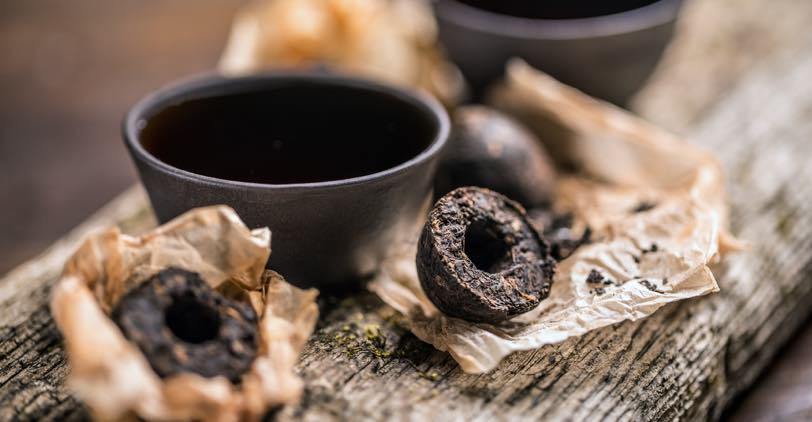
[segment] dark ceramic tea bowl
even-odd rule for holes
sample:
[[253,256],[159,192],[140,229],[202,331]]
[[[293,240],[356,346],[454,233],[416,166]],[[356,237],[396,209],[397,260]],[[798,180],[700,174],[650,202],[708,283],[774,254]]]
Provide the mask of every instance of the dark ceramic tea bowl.
[[[671,37],[682,0],[660,0],[651,2],[626,0],[628,4],[647,4],[625,10],[612,1],[571,1],[511,0],[507,1],[467,0],[435,0],[434,6],[440,29],[440,37],[453,61],[458,64],[468,80],[476,96],[481,96],[489,85],[501,78],[507,60],[513,57],[521,57],[531,65],[548,73],[565,83],[572,85],[592,95],[623,105],[645,82],[656,66]],[[567,8],[571,10],[558,16],[551,12],[543,18],[521,16],[522,12],[514,13],[504,9],[512,2],[526,8],[534,6]],[[602,10],[610,10],[609,14],[600,14]]]
[[297,285],[322,287],[367,276],[375,271],[383,255],[403,236],[411,234],[429,204],[437,158],[448,137],[449,123],[445,110],[432,98],[377,83],[322,73],[275,73],[235,78],[208,76],[181,82],[153,93],[134,106],[124,120],[123,135],[159,221],[165,222],[192,208],[223,203],[234,208],[249,227],[269,227],[272,232],[272,252],[269,265]]

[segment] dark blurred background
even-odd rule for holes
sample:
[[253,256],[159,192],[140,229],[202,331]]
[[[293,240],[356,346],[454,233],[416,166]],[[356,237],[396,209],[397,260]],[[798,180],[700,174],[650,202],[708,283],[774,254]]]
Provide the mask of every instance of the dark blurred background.
[[134,182],[136,176],[119,136],[119,125],[124,112],[143,94],[177,77],[213,68],[226,39],[231,19],[241,0],[108,0],[3,0],[0,6],[0,205],[0,275],[36,254]]
[[[38,253],[135,181],[135,174],[119,136],[119,124],[124,113],[143,94],[175,78],[213,68],[225,42],[230,22],[242,0],[60,0],[3,0],[0,7],[0,186],[0,275]],[[731,414],[736,420],[773,419],[781,402],[790,403],[795,396],[805,403],[812,392],[812,365],[807,361],[812,344],[812,329],[807,328],[786,350],[765,377]],[[702,84],[688,84],[685,89],[694,89],[701,99]],[[725,64],[747,66],[747,62]]]

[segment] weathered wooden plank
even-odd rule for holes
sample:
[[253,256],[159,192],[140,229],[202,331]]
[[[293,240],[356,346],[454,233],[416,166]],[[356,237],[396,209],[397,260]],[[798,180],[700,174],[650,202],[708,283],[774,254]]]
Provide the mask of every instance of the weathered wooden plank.
[[[806,159],[812,151],[812,124],[806,116],[812,111],[812,89],[805,80],[812,70],[812,58],[783,64],[752,78],[695,132],[697,140],[715,149],[730,173],[734,231],[755,242],[751,252],[731,257],[719,271],[722,294],[669,306],[644,321],[620,324],[562,344],[512,356],[492,374],[464,375],[446,355],[429,349],[399,328],[387,309],[369,297],[327,308],[325,322],[305,351],[300,368],[310,387],[300,408],[286,410],[284,416],[301,416],[314,420],[329,416],[385,418],[392,415],[425,416],[482,420],[514,417],[591,419],[595,418],[656,420],[682,418],[718,417],[731,398],[752,382],[768,360],[808,314],[812,298],[812,286],[807,282],[812,270],[812,213],[812,188],[794,180],[812,180],[812,169]],[[366,342],[363,327],[380,325],[387,344]],[[812,44],[797,57],[811,57]]]
[[776,362],[770,365],[756,383],[754,389],[746,394],[744,401],[731,412],[731,422],[773,421],[807,421],[812,420],[812,389],[812,366],[809,361],[809,352],[812,348],[812,331],[807,323],[797,337],[793,338],[788,345],[778,354]]
[[117,224],[126,232],[137,233],[155,225],[154,220],[148,207],[145,195],[139,186],[129,190],[113,201],[42,254],[7,274],[0,282],[0,420],[74,420],[87,419],[84,407],[66,392],[62,385],[67,370],[67,362],[61,343],[61,337],[51,317],[48,307],[48,298],[51,285],[58,277],[64,262],[87,233]]
[[672,130],[682,132],[696,124],[724,95],[754,68],[778,57],[793,54],[812,38],[809,26],[812,21],[812,2],[805,0],[686,0],[677,28],[677,37],[644,91],[633,100],[633,108],[650,120]]
[[[794,180],[812,180],[806,161],[812,151],[808,140],[812,134],[812,89],[804,79],[812,70],[812,45],[807,45],[788,62],[766,69],[746,81],[695,133],[697,141],[716,149],[730,175],[736,233],[755,242],[752,252],[732,257],[720,271],[721,294],[666,307],[647,320],[616,325],[558,345],[512,356],[491,374],[464,375],[447,355],[434,350],[402,329],[395,314],[368,293],[329,299],[322,304],[322,322],[303,354],[299,367],[308,384],[302,404],[282,411],[282,419],[426,417],[452,419],[558,418],[667,419],[718,416],[734,394],[749,385],[778,347],[808,314],[812,300],[812,285],[806,282],[812,270],[811,188]],[[60,385],[66,373],[65,358],[46,304],[48,291],[64,260],[84,232],[113,223],[120,224],[129,232],[139,232],[153,224],[142,193],[134,189],[35,260],[15,270],[0,281],[0,419],[81,419],[87,413]]]

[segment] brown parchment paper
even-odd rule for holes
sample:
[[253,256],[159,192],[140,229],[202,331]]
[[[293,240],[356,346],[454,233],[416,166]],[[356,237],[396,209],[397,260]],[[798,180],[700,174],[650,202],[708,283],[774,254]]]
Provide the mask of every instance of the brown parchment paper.
[[[264,269],[270,253],[270,231],[266,228],[250,231],[230,207],[216,206],[193,210],[140,237],[127,236],[114,228],[89,236],[65,265],[64,273],[53,289],[51,307],[56,322],[64,336],[71,369],[67,384],[91,409],[95,417],[105,420],[129,418],[134,414],[146,420],[189,420],[222,421],[255,420],[276,405],[297,402],[304,386],[293,370],[304,343],[314,328],[318,313],[315,290],[301,290],[287,283],[276,273]],[[238,387],[222,377],[206,378],[190,373],[161,379],[153,371],[137,347],[128,342],[108,315],[115,304],[128,290],[168,265],[200,273],[206,282],[228,295],[250,302],[259,317],[259,347],[257,357]]]
[[256,0],[239,11],[234,21],[229,39],[220,61],[220,70],[227,74],[239,74],[274,68],[325,67],[388,82],[427,90],[447,105],[454,105],[464,93],[465,83],[458,69],[446,59],[437,42],[437,28],[427,0]]
[[[590,227],[595,241],[584,246],[559,264],[550,296],[536,309],[500,324],[472,323],[442,315],[422,292],[415,268],[416,239],[403,244],[384,264],[383,270],[369,287],[388,304],[407,316],[411,331],[421,339],[449,352],[467,373],[481,373],[493,369],[508,353],[534,349],[621,321],[642,319],[666,304],[718,291],[718,286],[708,266],[719,259],[721,250],[739,247],[726,232],[728,211],[724,193],[722,172],[716,160],[696,146],[663,131],[618,108],[593,99],[516,60],[508,66],[506,80],[493,96],[493,104],[521,119],[538,133],[559,162],[574,165],[578,172],[559,178],[554,201],[555,210],[574,214],[574,231]],[[598,271],[609,282],[597,284],[585,281],[592,270]],[[644,212],[634,212],[643,203],[657,206]]]

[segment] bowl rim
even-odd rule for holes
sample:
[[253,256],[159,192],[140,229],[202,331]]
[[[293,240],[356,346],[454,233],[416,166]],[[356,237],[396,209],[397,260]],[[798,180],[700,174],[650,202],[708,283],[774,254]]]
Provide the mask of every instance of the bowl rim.
[[[447,142],[450,130],[450,119],[446,110],[436,99],[421,90],[410,90],[385,83],[352,76],[316,70],[273,70],[237,76],[231,76],[216,72],[202,73],[174,81],[146,95],[130,108],[122,121],[121,131],[124,142],[134,157],[157,170],[188,181],[214,186],[252,190],[296,191],[344,187],[373,182],[403,173],[409,169],[419,165],[438,155]],[[384,95],[413,107],[434,120],[436,130],[431,141],[423,151],[395,166],[378,172],[350,178],[306,183],[272,184],[225,179],[199,174],[173,166],[159,159],[147,150],[139,140],[139,133],[148,119],[167,107],[186,101],[210,96],[246,92],[259,87],[271,87],[297,84],[345,87]]]
[[675,19],[684,0],[658,0],[653,3],[640,7],[616,13],[591,17],[564,19],[538,19],[512,16],[484,10],[463,3],[457,0],[434,0],[436,14],[440,21],[445,20],[461,26],[492,34],[520,38],[529,38],[559,40],[581,39],[614,35],[633,32],[668,23]]

